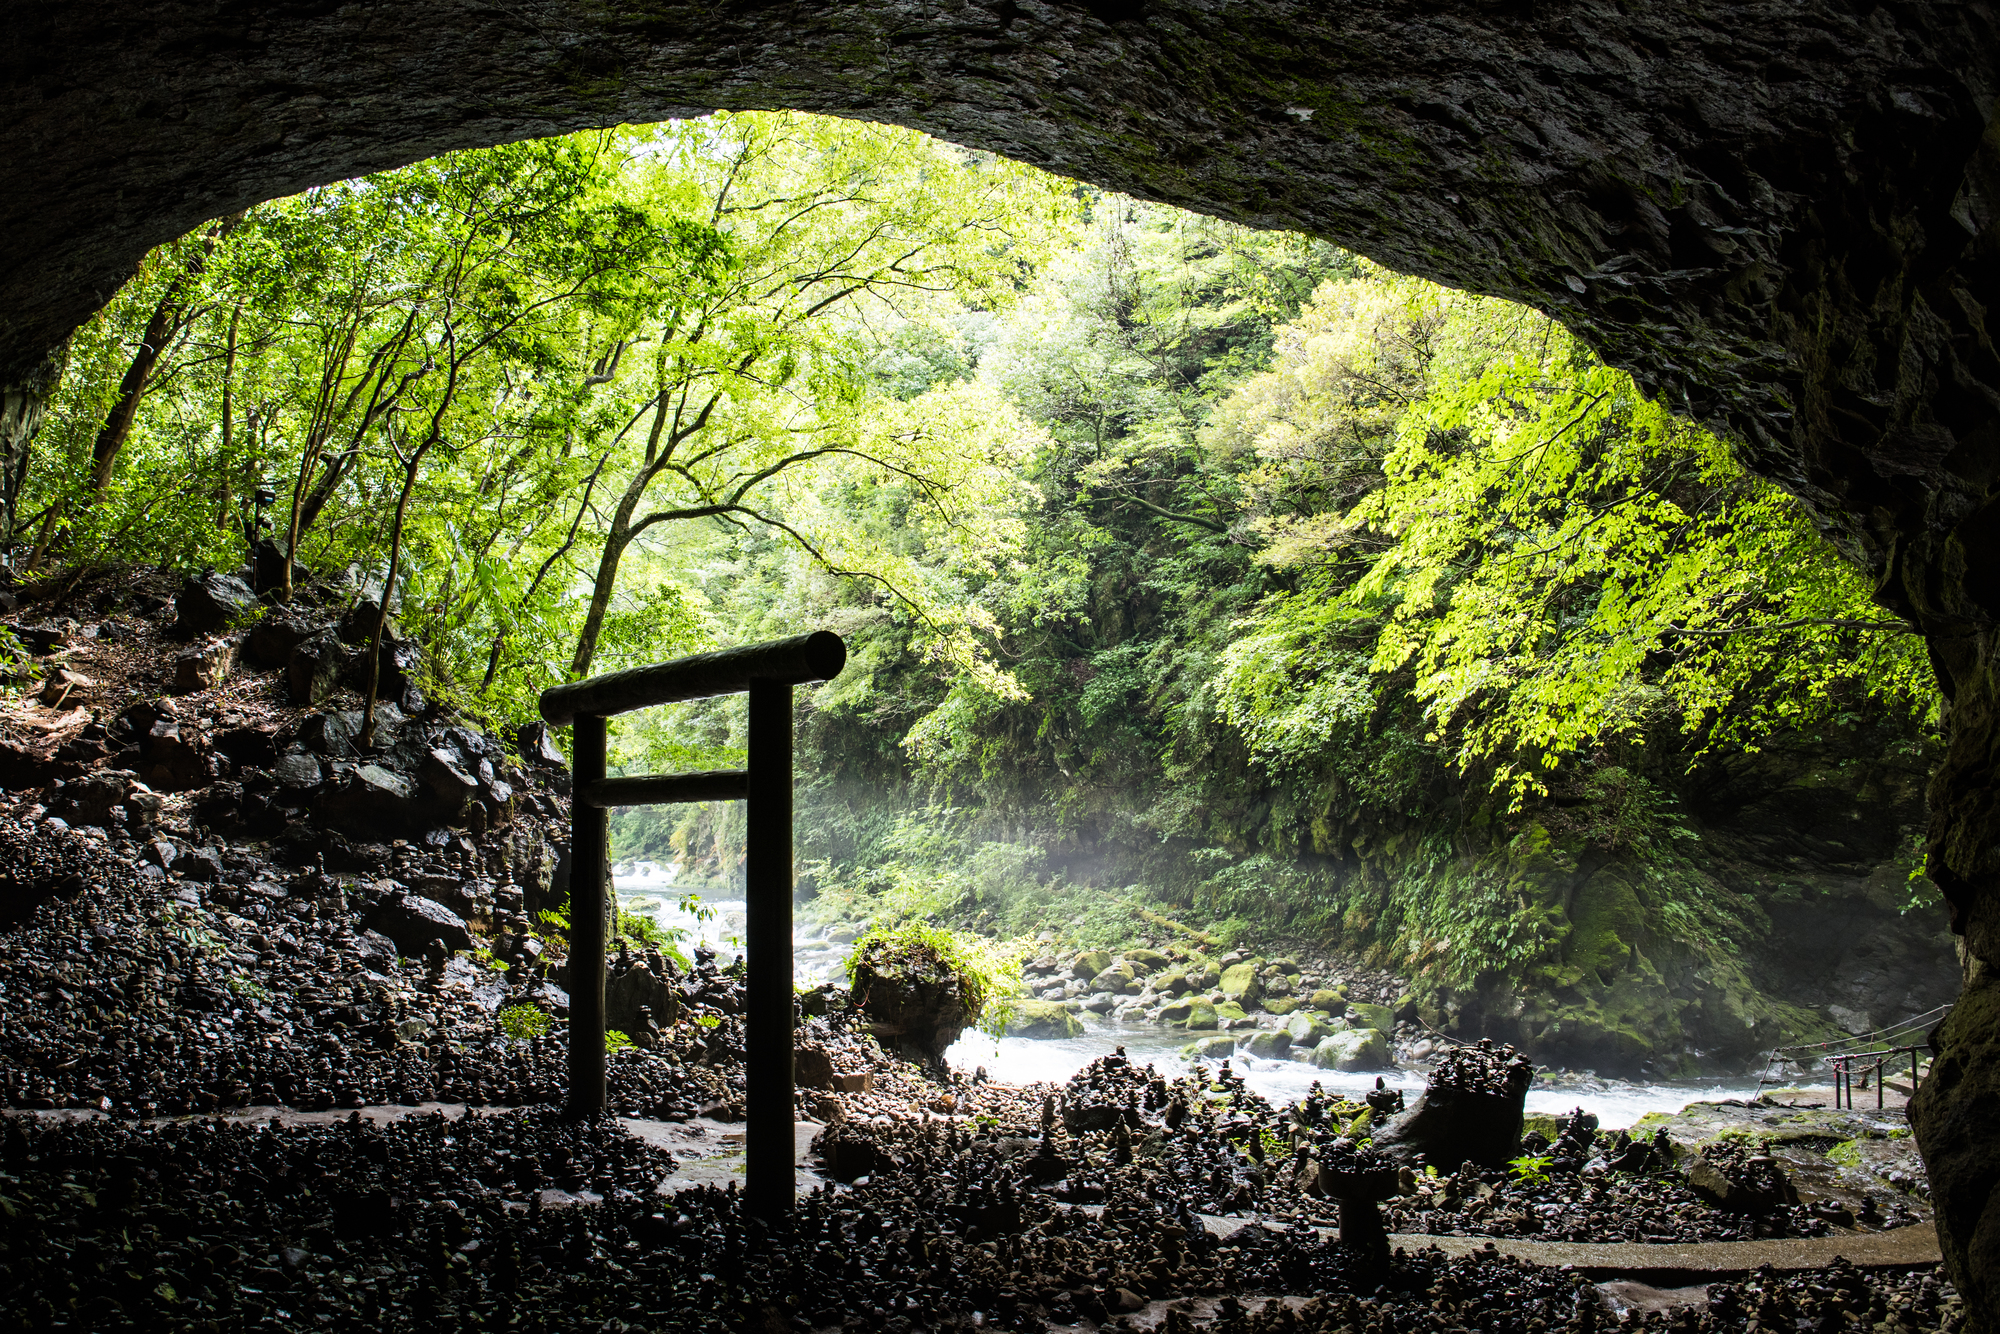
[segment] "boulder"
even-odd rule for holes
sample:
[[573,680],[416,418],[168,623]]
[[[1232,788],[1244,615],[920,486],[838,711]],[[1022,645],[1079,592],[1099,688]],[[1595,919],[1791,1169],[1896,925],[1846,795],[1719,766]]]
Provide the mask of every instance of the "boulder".
[[1140,974],[1151,974],[1167,968],[1171,962],[1168,956],[1160,952],[1145,948],[1127,949],[1122,957]]
[[290,789],[304,789],[316,787],[323,777],[320,761],[313,755],[301,752],[293,752],[279,757],[272,769],[281,786]]
[[1386,1038],[1380,1031],[1372,1029],[1351,1029],[1327,1037],[1314,1047],[1311,1057],[1312,1064],[1320,1068],[1350,1072],[1388,1068],[1389,1050]]
[[1005,1035],[1033,1039],[1061,1039],[1082,1035],[1083,1025],[1071,1012],[1055,1001],[1020,1000],[1015,1002],[1005,1028]]
[[1215,1005],[1215,1012],[1219,1021],[1235,1021],[1245,1019],[1247,1014],[1244,1008],[1235,1002],[1226,1000]]
[[354,758],[358,753],[355,743],[357,729],[352,716],[343,712],[311,713],[301,721],[295,738],[308,752],[330,759]]
[[1258,1030],[1248,1035],[1242,1042],[1243,1049],[1252,1056],[1269,1059],[1283,1059],[1290,1054],[1292,1043],[1290,1035],[1282,1029],[1272,1030]]
[[1191,1000],[1176,1000],[1161,1006],[1158,1015],[1161,1022],[1172,1024],[1183,1023],[1192,1011],[1195,1002]]
[[1165,995],[1178,997],[1190,991],[1193,985],[1185,973],[1171,973],[1154,984],[1156,991]]
[[1236,1045],[1235,1040],[1228,1036],[1220,1034],[1196,1040],[1182,1049],[1183,1055],[1196,1059],[1220,1060],[1229,1058],[1234,1054]]
[[[355,603],[343,613],[338,623],[337,633],[342,642],[355,646],[366,645],[374,635],[380,615],[380,604],[372,598],[365,598]],[[383,628],[385,642],[399,636],[399,629],[392,614]]]
[[1205,1001],[1195,1001],[1190,1004],[1188,1014],[1182,1026],[1192,1031],[1213,1030],[1219,1027],[1219,1017],[1214,1006]]
[[1750,1158],[1741,1168],[1726,1172],[1704,1155],[1698,1153],[1687,1160],[1684,1175],[1689,1187],[1718,1208],[1731,1212],[1754,1215],[1766,1214],[1784,1204],[1798,1202],[1797,1192],[1774,1159],[1762,1156]]
[[210,570],[186,580],[175,600],[177,616],[171,632],[179,637],[190,638],[223,629],[257,605],[256,595],[242,580]]
[[176,657],[174,663],[173,693],[185,695],[214,688],[226,680],[235,663],[237,655],[237,641],[225,639],[185,651]]
[[329,827],[351,833],[380,835],[409,827],[420,815],[410,780],[377,764],[364,764],[344,772],[322,788],[317,806],[320,817]]
[[517,748],[520,758],[533,767],[561,769],[567,767],[565,759],[546,724],[538,721],[522,726],[517,733]]
[[1070,976],[1081,981],[1090,981],[1109,966],[1112,957],[1106,951],[1096,950],[1080,952],[1073,960],[1070,969]]
[[1235,964],[1220,971],[1219,988],[1227,997],[1245,1006],[1252,1005],[1261,997],[1263,989],[1261,980],[1258,975],[1262,966],[1262,960],[1250,959]]
[[1453,1172],[1467,1160],[1489,1169],[1503,1168],[1520,1153],[1524,1101],[1535,1068],[1510,1047],[1494,1048],[1484,1040],[1474,1046],[1447,1049],[1434,1068],[1428,1086],[1407,1111],[1394,1117],[1375,1134],[1375,1147],[1406,1166],[1418,1158],[1441,1172]]
[[85,691],[96,684],[93,678],[67,667],[57,666],[50,671],[39,694],[40,702],[53,709],[76,709],[86,703]]
[[1375,1029],[1385,1033],[1393,1032],[1394,1026],[1394,1013],[1389,1007],[1375,1004],[1351,1002],[1346,1005],[1344,1014],[1350,1026],[1356,1029]]
[[822,1046],[808,1045],[795,1048],[794,1054],[793,1077],[795,1086],[807,1088],[830,1088],[834,1077],[834,1071],[831,1057]]
[[124,803],[134,784],[135,774],[124,770],[96,770],[67,782],[56,799],[50,803],[50,812],[73,825],[107,826],[112,823],[111,811]]
[[1347,1000],[1336,991],[1323,989],[1314,992],[1306,1002],[1308,1008],[1328,1014],[1337,1016],[1345,1013],[1347,1006]]
[[631,1034],[640,1027],[639,1009],[645,1006],[656,1024],[667,1025],[679,1018],[679,1003],[676,989],[660,979],[642,963],[606,980],[605,992],[605,1022],[608,1029]]
[[211,736],[211,746],[239,766],[253,768],[267,768],[274,764],[279,756],[272,732],[254,726],[238,726],[221,731]]
[[870,1031],[893,1052],[934,1070],[943,1069],[943,1052],[979,1017],[972,1001],[976,980],[959,973],[942,955],[919,939],[890,933],[872,936],[862,942],[849,961],[853,1007],[866,1018]]
[[363,920],[364,930],[376,932],[394,942],[396,948],[403,957],[418,957],[430,941],[441,938],[451,950],[470,950],[471,938],[464,920],[441,904],[414,894],[396,893],[384,898]]
[[1280,1017],[1289,1016],[1300,1009],[1301,1003],[1296,997],[1287,997],[1279,998],[1267,996],[1259,1006],[1265,1013]]
[[283,610],[273,610],[257,622],[250,631],[244,643],[243,657],[251,664],[267,668],[283,667],[289,662],[292,652],[315,633],[314,627],[296,613]]
[[331,634],[322,634],[296,644],[287,661],[287,685],[290,702],[295,705],[314,705],[325,699],[336,688],[349,659],[344,648]]
[[454,750],[437,747],[427,751],[418,770],[418,780],[428,792],[437,798],[442,808],[448,815],[455,816],[464,810],[468,802],[479,794],[481,784],[464,766],[462,756]]
[[183,736],[179,721],[171,717],[159,717],[149,728],[140,742],[138,774],[150,787],[167,791],[182,791],[207,785],[210,777],[200,749],[192,740]]
[[1320,1015],[1309,1012],[1299,1012],[1290,1016],[1282,1027],[1292,1045],[1306,1049],[1316,1047],[1320,1042],[1334,1034],[1340,1026],[1329,1022]]

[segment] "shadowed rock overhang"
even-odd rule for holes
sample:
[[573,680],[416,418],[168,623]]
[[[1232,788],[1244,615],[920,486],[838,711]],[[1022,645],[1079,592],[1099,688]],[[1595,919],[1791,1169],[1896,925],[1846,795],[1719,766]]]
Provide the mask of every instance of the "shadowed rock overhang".
[[1401,270],[1545,308],[1675,407],[1734,432],[1751,467],[1811,501],[1830,531],[1879,574],[1881,600],[1923,632],[1949,703],[1949,754],[1931,784],[1930,864],[1975,963],[1914,1116],[1935,1187],[1946,1262],[1982,1321],[2000,1304],[2000,983],[2000,683],[1992,631],[2000,608],[2000,359],[1987,313],[2000,299],[1994,218],[2000,213],[2000,39],[1990,4],[1505,0],[1471,3],[1177,0],[680,4],[654,0],[301,0],[297,3],[14,0],[0,38],[0,454],[26,448],[50,350],[115,292],[149,248],[246,204],[453,149],[724,108],[791,108],[901,123],[1115,189],[1261,226],[1309,230]]

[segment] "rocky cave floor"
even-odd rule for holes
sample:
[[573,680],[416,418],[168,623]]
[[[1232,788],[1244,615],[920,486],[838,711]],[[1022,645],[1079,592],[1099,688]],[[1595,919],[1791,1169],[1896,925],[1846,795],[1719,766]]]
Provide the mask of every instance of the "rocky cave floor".
[[[733,1180],[742,1096],[740,982],[706,958],[688,970],[644,950],[614,964],[614,993],[654,1014],[608,1062],[613,1116],[573,1123],[556,1113],[566,1060],[561,1022],[532,1037],[523,1014],[564,1015],[559,943],[529,929],[565,807],[560,764],[537,734],[501,741],[435,708],[405,679],[372,749],[361,750],[348,712],[355,652],[334,606],[228,630],[232,589],[213,579],[173,592],[130,579],[84,587],[15,633],[36,655],[29,693],[0,719],[0,1017],[0,1329],[1023,1330],[1112,1328],[1217,1331],[1957,1329],[1959,1299],[1935,1273],[1829,1268],[1715,1284],[1681,1304],[1622,1304],[1574,1270],[1402,1243],[1385,1262],[1333,1239],[1327,1169],[1389,1111],[1319,1096],[1273,1108],[1224,1065],[1177,1079],[1107,1056],[1062,1086],[1009,1087],[929,1074],[884,1052],[834,991],[809,995],[798,1041],[816,1184],[780,1226],[745,1216]],[[1898,1117],[1761,1103],[1692,1109],[1615,1136],[1577,1119],[1523,1145],[1537,1171],[1409,1172],[1383,1211],[1393,1233],[1614,1243],[1859,1235],[1925,1220],[1925,1183]]]

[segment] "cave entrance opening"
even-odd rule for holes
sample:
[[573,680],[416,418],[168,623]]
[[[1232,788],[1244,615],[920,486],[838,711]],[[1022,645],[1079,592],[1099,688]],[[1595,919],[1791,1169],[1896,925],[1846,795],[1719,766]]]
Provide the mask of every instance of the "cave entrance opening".
[[[552,687],[540,695],[540,714],[551,726],[572,726],[573,778],[571,849],[569,1072],[567,1110],[572,1117],[596,1116],[606,1110],[605,988],[607,929],[614,901],[608,859],[608,812],[612,807],[719,800],[746,800],[745,928],[745,1196],[750,1213],[774,1221],[790,1209],[794,1192],[792,895],[794,887],[792,687],[832,679],[846,664],[846,644],[832,632],[818,632],[711,652]],[[739,693],[748,695],[748,751],[745,769],[613,778],[607,776],[608,717],[652,706]]]

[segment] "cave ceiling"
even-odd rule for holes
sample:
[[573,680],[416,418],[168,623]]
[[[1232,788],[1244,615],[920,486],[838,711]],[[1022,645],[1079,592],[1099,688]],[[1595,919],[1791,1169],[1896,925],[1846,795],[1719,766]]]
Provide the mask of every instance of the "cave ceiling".
[[669,3],[623,0],[188,3],[11,4],[0,64],[0,378],[22,374],[110,296],[148,249],[216,215],[328,181],[470,146],[729,108],[795,108],[905,124],[1117,190],[1256,225],[1309,230],[1397,268],[1548,309],[1682,410],[1733,429],[1754,467],[1809,498],[1893,579],[1897,543],[1960,524],[1986,502],[2000,381],[1983,321],[2000,163],[1989,127],[2000,52],[1987,6],[1673,3],[1288,3]]

